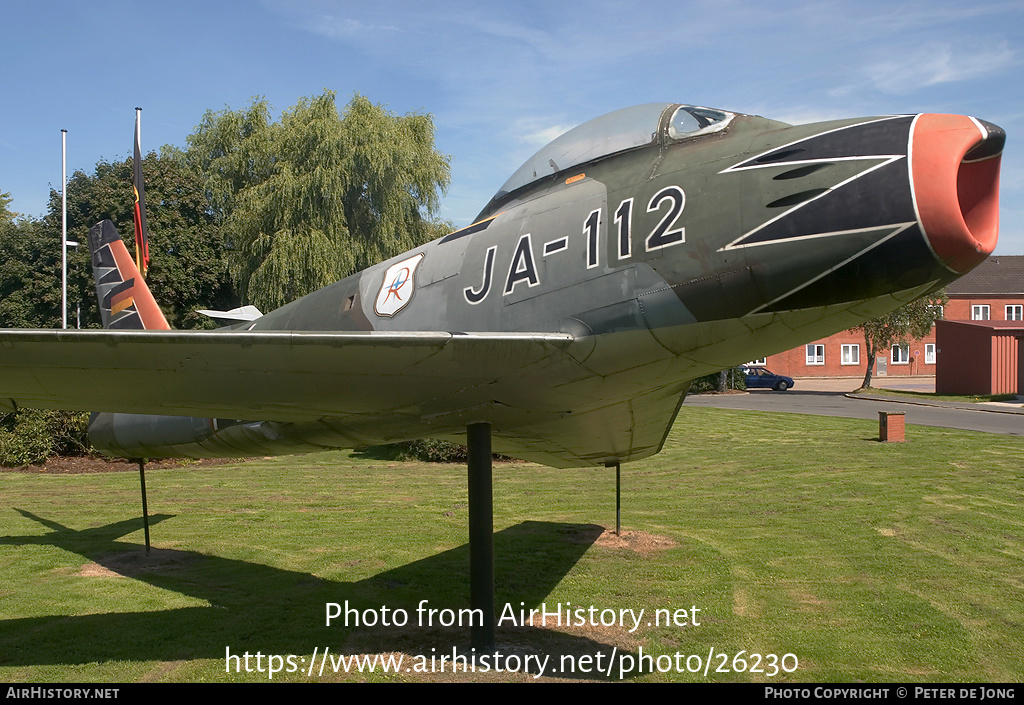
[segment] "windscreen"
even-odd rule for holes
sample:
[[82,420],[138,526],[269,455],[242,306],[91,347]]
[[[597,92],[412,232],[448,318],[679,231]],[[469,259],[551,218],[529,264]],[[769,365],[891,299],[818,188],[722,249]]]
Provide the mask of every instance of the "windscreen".
[[495,196],[499,197],[545,176],[597,158],[649,143],[656,138],[662,113],[672,104],[666,103],[652,103],[622,109],[591,120],[568,131],[545,146],[524,163],[505,183]]

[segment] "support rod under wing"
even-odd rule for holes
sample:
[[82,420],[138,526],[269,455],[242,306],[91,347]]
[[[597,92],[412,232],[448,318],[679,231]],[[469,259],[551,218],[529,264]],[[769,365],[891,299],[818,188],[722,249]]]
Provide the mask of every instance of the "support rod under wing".
[[482,615],[481,623],[472,625],[471,645],[479,652],[493,653],[495,649],[494,559],[493,552],[493,512],[491,427],[489,423],[474,423],[467,426],[470,565],[470,602],[472,611],[479,610]]

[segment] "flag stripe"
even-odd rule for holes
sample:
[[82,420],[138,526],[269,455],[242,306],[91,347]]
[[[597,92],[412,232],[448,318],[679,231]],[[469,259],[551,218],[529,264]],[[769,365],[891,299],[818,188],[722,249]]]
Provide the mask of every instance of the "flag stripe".
[[136,116],[133,169],[133,185],[135,194],[134,217],[136,249],[136,264],[139,271],[144,278],[147,272],[149,264],[148,239],[148,229],[146,220],[145,199],[142,170],[141,137],[141,111],[137,109]]

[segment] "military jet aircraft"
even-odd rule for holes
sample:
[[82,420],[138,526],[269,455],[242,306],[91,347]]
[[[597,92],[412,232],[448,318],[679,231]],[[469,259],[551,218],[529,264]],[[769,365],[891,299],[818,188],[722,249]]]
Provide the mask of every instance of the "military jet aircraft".
[[212,333],[153,330],[168,327],[125,251],[109,223],[92,234],[93,257],[108,331],[0,331],[0,404],[105,411],[92,422],[92,441],[105,452],[129,457],[234,456],[364,446],[423,437],[461,439],[469,423],[490,423],[495,451],[559,467],[629,462],[658,452],[693,378],[851,327],[953,281],[993,251],[998,233],[998,174],[1005,133],[995,125],[969,117],[931,114],[870,117],[794,126],[754,116],[683,104],[647,104],[620,110],[580,125],[543,147],[509,178],[471,225],[263,315]]
[[215,332],[171,332],[111,223],[94,227],[89,238],[106,331],[0,331],[0,405],[99,411],[89,429],[96,447],[122,457],[239,456],[361,446],[425,437],[468,439],[471,605],[489,617],[474,627],[474,646],[494,648],[490,449],[560,467],[619,464],[659,452],[692,379],[856,325],[947,284],[981,262],[994,249],[998,235],[998,177],[1005,132],[974,117],[931,114],[870,117],[794,126],[754,116],[684,104],[648,104],[613,112],[572,129],[537,152],[497,192],[473,224],[270,312],[227,312],[240,323]]

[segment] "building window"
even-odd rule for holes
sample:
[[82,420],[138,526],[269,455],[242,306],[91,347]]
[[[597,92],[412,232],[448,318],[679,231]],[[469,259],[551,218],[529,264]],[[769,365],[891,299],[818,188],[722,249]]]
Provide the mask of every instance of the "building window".
[[1016,321],[1024,320],[1024,305],[1006,305],[1005,310],[1005,319],[1008,320],[1018,320]]
[[824,365],[825,347],[821,344],[808,344],[806,347],[806,365]]
[[990,309],[989,305],[972,305],[971,310],[971,320],[990,320]]
[[766,358],[759,358],[745,364],[749,366],[766,365]]
[[891,352],[891,360],[892,364],[908,364],[910,355],[909,350],[909,345],[893,345]]
[[934,320],[942,319],[944,315],[944,307],[941,305],[930,305],[929,308],[931,311]]
[[936,347],[934,343],[925,344],[925,364],[935,364],[936,354]]
[[841,365],[859,365],[859,344],[843,344],[841,347]]

